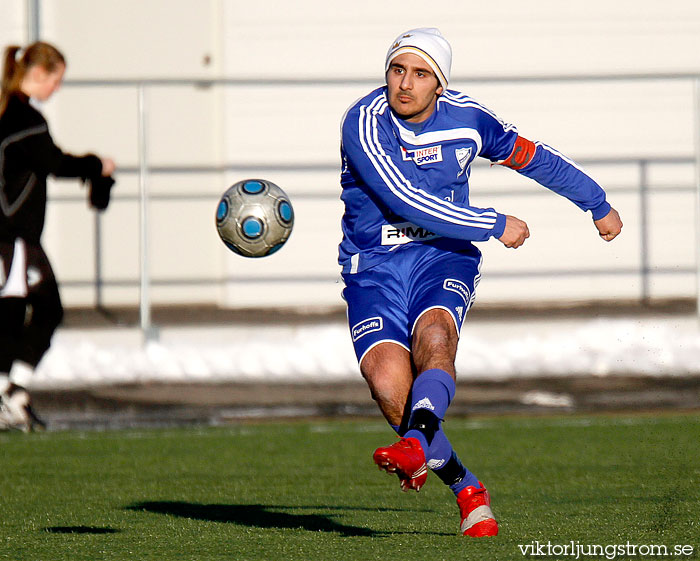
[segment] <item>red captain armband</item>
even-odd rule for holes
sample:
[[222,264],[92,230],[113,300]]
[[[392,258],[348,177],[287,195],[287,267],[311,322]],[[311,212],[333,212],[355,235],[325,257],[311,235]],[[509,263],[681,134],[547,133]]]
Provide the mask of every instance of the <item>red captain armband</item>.
[[535,143],[521,136],[518,136],[511,153],[506,159],[499,163],[499,164],[515,170],[520,170],[527,166],[531,162],[534,157],[536,148]]

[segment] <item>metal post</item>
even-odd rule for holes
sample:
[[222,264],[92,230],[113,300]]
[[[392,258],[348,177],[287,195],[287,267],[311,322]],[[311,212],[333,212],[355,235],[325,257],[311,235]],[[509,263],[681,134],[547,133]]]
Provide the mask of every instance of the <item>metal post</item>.
[[649,286],[650,282],[649,275],[650,271],[649,262],[648,223],[648,173],[647,175],[648,163],[646,160],[640,160],[639,177],[640,201],[640,262],[641,284],[641,300],[644,305],[648,304],[650,299],[650,290]]
[[102,241],[103,237],[102,218],[102,212],[94,212],[95,239],[94,261],[95,259],[95,310],[99,313],[113,324],[119,324],[120,320],[115,315],[105,308],[104,303],[104,282]]
[[696,241],[695,249],[696,253],[696,313],[699,324],[700,322],[700,77],[694,78],[694,125],[693,130],[695,153],[695,171],[696,193],[696,211],[695,215]]
[[95,266],[95,304],[97,310],[102,310],[104,307],[103,296],[103,283],[102,260],[102,233],[101,214],[98,212],[94,212],[94,216],[95,236],[94,240],[95,246],[94,258]]
[[26,0],[27,30],[27,43],[30,44],[40,39],[40,0]]
[[148,215],[149,197],[147,181],[148,166],[147,157],[147,111],[146,86],[142,81],[138,86],[138,132],[139,166],[140,207],[140,325],[145,343],[150,340],[157,339],[157,330],[152,326],[151,317],[150,284],[149,257]]

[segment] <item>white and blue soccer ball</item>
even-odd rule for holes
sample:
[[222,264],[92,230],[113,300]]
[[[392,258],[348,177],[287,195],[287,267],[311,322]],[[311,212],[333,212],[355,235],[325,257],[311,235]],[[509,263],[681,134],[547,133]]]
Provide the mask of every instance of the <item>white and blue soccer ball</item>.
[[218,233],[224,243],[231,251],[246,257],[262,257],[278,251],[285,243],[292,232],[294,221],[294,212],[288,196],[280,187],[270,181],[261,179],[245,179],[234,184],[224,192],[218,204],[216,212],[216,225]]

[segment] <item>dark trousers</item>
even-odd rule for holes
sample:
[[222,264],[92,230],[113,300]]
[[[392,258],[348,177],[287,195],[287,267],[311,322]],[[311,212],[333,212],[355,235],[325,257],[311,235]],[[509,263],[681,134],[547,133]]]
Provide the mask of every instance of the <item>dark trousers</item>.
[[[14,360],[22,360],[35,368],[49,348],[52,336],[63,319],[63,309],[55,276],[43,248],[39,245],[26,244],[26,266],[24,271],[27,281],[27,292],[25,297],[12,296],[0,298],[0,372],[9,372]],[[6,279],[13,259],[14,243],[0,243],[0,257],[3,263],[4,273],[0,279]]]

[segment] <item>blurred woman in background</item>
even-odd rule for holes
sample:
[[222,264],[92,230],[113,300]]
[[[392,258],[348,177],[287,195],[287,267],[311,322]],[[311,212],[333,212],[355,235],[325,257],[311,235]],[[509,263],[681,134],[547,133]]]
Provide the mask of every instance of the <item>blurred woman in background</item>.
[[47,101],[60,87],[66,68],[65,57],[53,46],[44,42],[36,42],[26,47],[10,46],[5,49],[0,101],[0,429],[16,428],[27,431],[44,426],[34,413],[26,387],[34,370],[49,347],[52,336],[62,319],[63,311],[56,280],[41,241],[46,212],[48,176],[80,178],[88,184],[90,205],[102,211],[108,206],[115,167],[113,160],[93,155],[76,156],[65,153],[53,143],[45,117],[30,103]]

